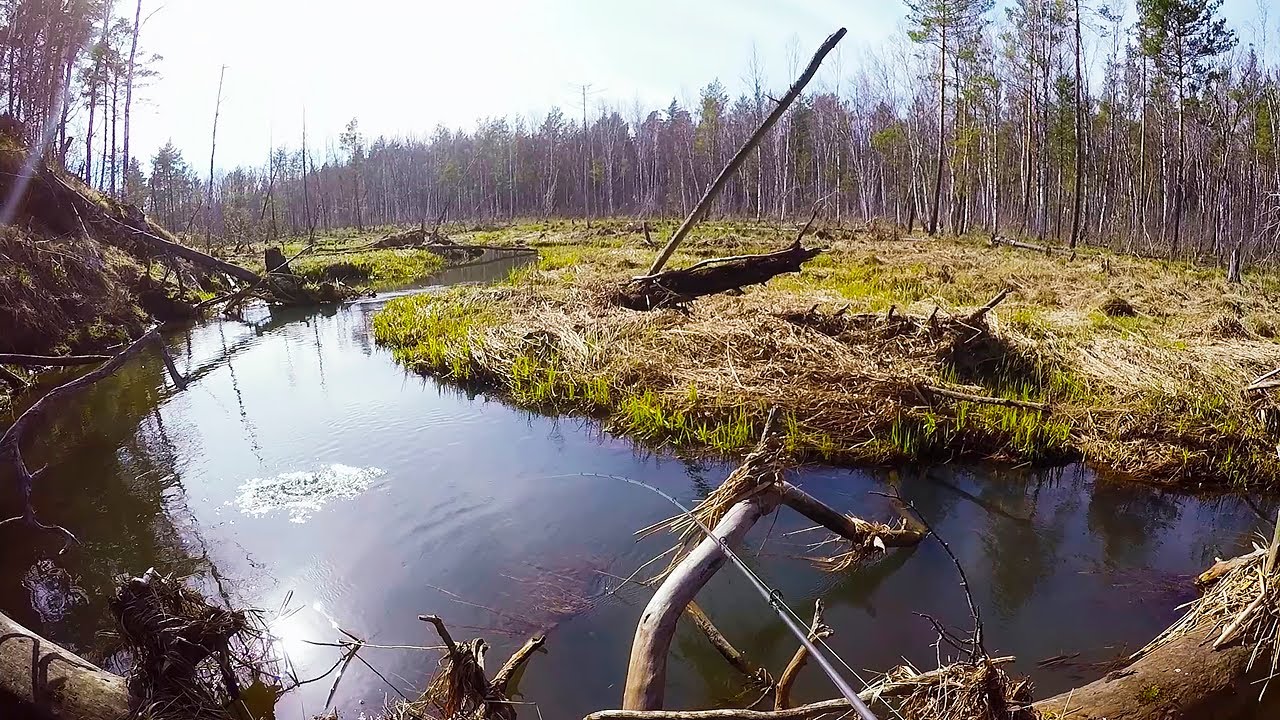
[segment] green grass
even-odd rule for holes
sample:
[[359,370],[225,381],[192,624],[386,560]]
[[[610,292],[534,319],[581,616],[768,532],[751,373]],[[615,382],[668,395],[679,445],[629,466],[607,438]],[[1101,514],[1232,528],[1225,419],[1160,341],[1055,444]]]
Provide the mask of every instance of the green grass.
[[294,272],[312,282],[340,281],[349,285],[365,285],[382,286],[408,282],[428,276],[444,267],[444,261],[435,253],[419,250],[376,250],[362,252],[297,259],[291,265]]
[[490,306],[469,302],[465,296],[465,289],[456,289],[439,295],[425,294],[392,299],[373,319],[374,337],[380,343],[392,347],[395,359],[411,369],[439,374],[460,381],[475,379],[475,364],[472,359],[472,343],[476,332],[502,321],[503,315]]

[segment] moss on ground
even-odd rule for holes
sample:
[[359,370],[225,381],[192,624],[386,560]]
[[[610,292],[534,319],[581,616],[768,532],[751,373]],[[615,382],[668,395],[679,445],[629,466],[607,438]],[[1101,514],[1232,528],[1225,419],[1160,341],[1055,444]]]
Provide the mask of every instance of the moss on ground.
[[[1261,403],[1241,398],[1240,388],[1280,363],[1276,275],[1259,269],[1232,286],[1215,269],[1087,251],[1074,260],[966,241],[874,236],[835,229],[824,231],[830,250],[793,274],[734,297],[703,298],[685,313],[636,313],[611,307],[604,300],[608,287],[642,271],[653,255],[637,225],[598,222],[591,229],[561,221],[483,230],[486,243],[538,246],[542,259],[495,288],[470,288],[391,302],[376,321],[377,337],[417,371],[490,386],[522,406],[595,415],[616,431],[650,443],[727,453],[748,449],[769,406],[779,406],[787,419],[790,446],[801,455],[836,462],[897,462],[914,459],[989,458],[1018,463],[1084,458],[1103,468],[1186,486],[1273,486],[1280,478],[1275,439],[1257,414]],[[699,228],[671,261],[672,268],[706,257],[771,249],[791,241],[793,230],[721,222]],[[990,316],[990,332],[969,341],[928,336],[926,317],[956,317],[982,304],[1007,286],[1017,291]],[[933,384],[981,395],[1049,405],[1045,411],[928,396],[920,388]],[[912,319],[905,324],[887,318],[888,309]],[[658,241],[671,222],[652,231]]]

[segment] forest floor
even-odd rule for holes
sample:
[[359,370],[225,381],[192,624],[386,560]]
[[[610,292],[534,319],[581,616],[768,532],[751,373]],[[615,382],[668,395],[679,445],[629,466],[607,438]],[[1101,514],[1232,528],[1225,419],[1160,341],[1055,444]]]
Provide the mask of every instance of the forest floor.
[[[839,463],[895,463],[914,460],[984,459],[1013,463],[1052,463],[1076,460],[1145,480],[1191,488],[1275,487],[1280,480],[1273,402],[1266,393],[1241,393],[1257,377],[1280,366],[1280,272],[1249,271],[1241,284],[1227,284],[1222,270],[1087,250],[1072,258],[966,240],[822,229],[810,241],[829,248],[802,269],[736,295],[701,298],[687,311],[634,312],[608,302],[617,284],[644,272],[656,253],[634,223],[552,221],[451,236],[459,242],[536,246],[541,260],[494,287],[463,287],[441,294],[394,299],[375,320],[375,334],[410,369],[492,390],[520,406],[551,412],[583,413],[604,420],[610,429],[651,445],[669,445],[682,452],[736,455],[751,446],[769,408],[778,407],[787,421],[789,447],[801,458]],[[775,250],[791,242],[796,229],[741,223],[707,223],[697,228],[667,265],[675,268],[709,257]],[[961,319],[1008,287],[1014,292],[985,318],[987,331],[960,338],[937,331],[937,319]],[[1013,401],[1006,405],[957,399],[956,393]],[[651,234],[657,243],[669,235],[673,223],[658,223]]]

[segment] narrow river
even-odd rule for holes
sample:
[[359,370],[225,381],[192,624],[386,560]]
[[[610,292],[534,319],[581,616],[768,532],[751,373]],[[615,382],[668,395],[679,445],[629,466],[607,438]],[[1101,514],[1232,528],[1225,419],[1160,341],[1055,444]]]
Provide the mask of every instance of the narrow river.
[[[692,503],[722,480],[733,466],[646,452],[586,421],[535,415],[407,373],[373,342],[370,324],[385,296],[317,314],[259,312],[253,323],[211,322],[169,339],[179,367],[197,378],[183,393],[168,388],[158,358],[143,358],[69,403],[29,451],[29,466],[50,465],[35,498],[45,520],[65,524],[85,541],[61,556],[43,539],[0,538],[0,607],[37,631],[98,660],[111,649],[108,599],[118,578],[154,567],[192,576],[210,596],[275,611],[287,600],[294,613],[275,626],[300,677],[310,678],[333,666],[340,650],[306,642],[338,640],[337,625],[375,643],[433,645],[436,639],[417,614],[438,613],[463,637],[484,636],[497,663],[534,631],[548,631],[547,654],[535,657],[520,685],[545,719],[569,720],[619,703],[632,633],[650,590],[618,582],[671,543],[666,536],[636,542],[632,532],[672,514],[664,500],[637,487],[584,473],[637,477]],[[1189,578],[1214,560],[1245,548],[1262,521],[1242,500],[1196,498],[1100,479],[1081,467],[1034,471],[942,466],[883,471],[805,467],[792,480],[839,509],[871,519],[892,517],[884,499],[868,493],[894,481],[955,549],[975,589],[993,654],[1016,654],[1040,698],[1100,676],[1106,662],[1135,649],[1169,623],[1192,594]],[[921,612],[964,627],[969,619],[955,569],[934,542],[844,575],[827,575],[802,558],[822,536],[787,510],[757,526],[744,552],[801,616],[811,615],[813,598],[825,598],[832,645],[855,669],[885,670],[907,658],[923,669],[936,666],[935,636]],[[797,645],[743,580],[726,568],[698,600],[739,649],[777,674]],[[336,693],[335,704],[348,719],[379,710],[385,699],[420,692],[437,659],[431,652],[367,649],[362,654],[386,679],[354,663]],[[673,650],[668,707],[699,707],[755,700],[691,625],[682,627]],[[306,685],[281,701],[279,718],[302,718],[320,712],[332,680]],[[519,261],[505,260],[444,273],[438,284],[503,277]],[[835,695],[818,672],[805,672],[796,692],[805,700]]]

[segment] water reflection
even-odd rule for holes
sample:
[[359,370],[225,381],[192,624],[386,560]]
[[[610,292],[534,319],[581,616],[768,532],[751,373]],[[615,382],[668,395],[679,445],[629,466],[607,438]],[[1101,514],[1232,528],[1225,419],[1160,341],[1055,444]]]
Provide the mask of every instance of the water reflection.
[[[167,391],[161,363],[144,357],[66,406],[29,451],[32,465],[51,464],[35,499],[46,519],[72,527],[86,543],[61,557],[41,538],[6,530],[0,542],[0,606],[52,638],[97,657],[110,648],[98,634],[110,624],[106,602],[117,576],[154,567],[196,575],[209,594],[228,603],[297,609],[277,626],[300,676],[311,677],[332,665],[339,650],[304,642],[337,640],[335,623],[379,644],[435,644],[416,614],[437,611],[464,637],[484,635],[501,659],[535,630],[550,629],[549,653],[531,663],[522,685],[546,717],[576,717],[618,703],[634,626],[649,591],[630,584],[608,592],[669,542],[660,536],[637,542],[630,532],[671,514],[666,501],[624,483],[574,473],[620,474],[649,482],[689,502],[708,493],[732,468],[638,451],[584,420],[535,417],[471,393],[405,373],[371,340],[370,320],[383,301],[374,299],[319,314],[266,310],[242,323],[209,324],[170,339],[181,364],[197,380],[182,394]],[[1098,479],[1080,467],[1031,472],[950,467],[901,469],[897,474],[810,467],[795,471],[793,481],[837,507],[874,519],[895,516],[886,499],[868,493],[894,484],[952,545],[969,574],[994,652],[1017,654],[1043,696],[1097,675],[1080,664],[1036,668],[1038,659],[1079,652],[1079,661],[1104,661],[1149,638],[1173,618],[1190,574],[1244,546],[1261,521],[1244,502],[1187,497]],[[744,555],[803,617],[825,597],[832,646],[855,668],[887,669],[906,658],[924,667],[936,664],[935,633],[917,611],[962,628],[970,622],[951,561],[931,543],[842,575],[823,574],[803,559],[818,536],[801,517],[784,510],[751,533]],[[743,580],[726,569],[698,600],[736,646],[777,675],[796,645]],[[673,708],[746,701],[743,685],[693,628],[681,626],[672,661],[668,702]],[[402,693],[418,691],[437,660],[430,653],[370,649],[368,657]],[[353,664],[335,701],[353,715],[395,693],[375,674]],[[285,700],[280,718],[301,717],[323,705],[327,684],[317,682]],[[804,673],[795,692],[799,700],[831,695],[819,673]],[[468,282],[505,276],[510,264],[494,263],[456,272]],[[34,566],[56,592],[33,595],[22,583]],[[382,470],[353,485],[335,467]],[[244,513],[245,482],[254,478],[249,508],[282,507],[283,512]],[[85,602],[49,603],[75,587],[84,588]],[[291,523],[290,504],[309,516],[306,523]]]

